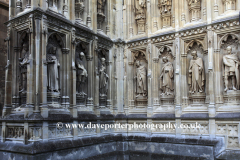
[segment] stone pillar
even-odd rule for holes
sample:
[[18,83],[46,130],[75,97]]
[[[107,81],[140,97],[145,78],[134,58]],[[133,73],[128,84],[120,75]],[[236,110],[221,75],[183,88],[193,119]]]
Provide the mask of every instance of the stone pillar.
[[47,46],[48,34],[47,34],[48,32],[46,24],[47,18],[44,14],[43,16],[42,21],[42,27],[41,34],[42,32],[41,45],[42,43],[41,48],[42,53],[40,55],[42,61],[40,63],[40,79],[41,77],[39,84],[40,82],[39,95],[40,93],[40,98],[39,103],[42,117],[47,118],[48,116],[47,96],[47,65],[45,64],[46,60],[46,56],[47,52],[46,48]]
[[59,5],[58,12],[61,14],[63,14],[63,0],[58,0],[59,2],[58,7]]
[[173,9],[174,13],[173,12],[175,19],[175,25],[176,26],[171,26],[174,28],[175,27],[176,31],[179,29],[179,24],[180,26],[179,21],[181,17],[180,11],[181,11],[180,7],[179,6],[179,0],[172,0],[172,4],[174,7],[173,6],[174,10]]
[[69,103],[69,96],[68,92],[69,86],[69,76],[70,76],[68,72],[68,67],[69,63],[68,59],[68,54],[70,50],[67,48],[62,48],[62,68],[63,72],[61,73],[63,73],[62,78],[62,87],[61,85],[62,89],[62,104],[61,104],[64,108],[68,109],[70,104]]
[[[175,110],[175,115],[176,117],[180,117],[181,115],[181,89],[180,78],[181,77],[180,74],[181,58],[183,58],[179,55],[181,55],[180,41],[181,41],[179,37],[178,36],[175,40],[175,53],[176,57],[175,64],[176,62],[175,67],[176,65],[174,78],[175,80],[175,105],[176,103]],[[177,129],[176,132],[177,134]]]
[[7,66],[5,68],[5,92],[4,101],[4,105],[2,113],[2,117],[4,117],[11,112],[12,104],[12,62],[13,64],[12,60],[13,58],[11,53],[13,53],[13,49],[12,51],[13,45],[13,31],[11,27],[11,23],[9,23],[7,27],[7,38],[5,40],[7,43]]
[[207,2],[204,3],[206,3],[207,13],[207,22],[209,25],[212,21],[212,8],[215,6],[212,6],[212,1],[207,0],[203,0]]
[[117,53],[118,57],[117,55],[117,61],[115,65],[116,65],[116,73],[117,83],[115,84],[117,89],[115,92],[117,93],[117,102],[118,114],[123,114],[124,112],[123,108],[124,102],[124,97],[123,99],[124,93],[124,81],[123,83],[124,75],[124,70],[123,57],[124,55],[122,54],[124,49],[124,45],[122,44],[118,44]]
[[35,57],[35,68],[36,66],[35,73],[35,98],[34,102],[35,108],[34,112],[38,113],[39,111],[39,103],[40,97],[39,95],[41,94],[40,89],[40,73],[41,57],[40,53],[41,39],[41,21],[42,15],[40,14],[36,14],[34,15],[35,25]]
[[181,93],[182,101],[182,107],[187,107],[188,105],[189,99],[188,94],[189,90],[188,89],[188,85],[187,70],[188,70],[187,65],[188,64],[187,59],[188,61],[187,57],[187,53],[185,53],[186,51],[184,49],[184,43],[180,43],[180,47],[183,49],[181,55],[181,81],[180,79],[181,85],[181,91],[182,95]]
[[148,45],[146,51],[146,57],[149,57],[147,58],[148,62],[148,73],[147,71],[148,75],[147,73],[148,85],[148,100],[147,115],[149,117],[151,117],[153,113],[153,106],[152,102],[153,98],[152,91],[152,77],[153,79],[152,70],[153,70],[152,65],[152,45],[150,40],[148,43]]
[[94,75],[95,79],[94,80],[93,87],[94,85],[94,104],[95,110],[99,105],[99,74],[98,69],[99,71],[98,64],[98,54],[97,37],[95,37],[94,44],[93,43],[94,51],[94,60],[93,58],[94,62],[93,61],[94,65],[94,70],[93,68],[92,72],[94,71],[95,74]]
[[87,99],[87,107],[92,111],[94,110],[93,105],[93,101],[94,87],[95,89],[94,84],[94,72],[95,70],[93,60],[93,55],[95,51],[94,49],[96,44],[96,41],[91,41],[89,44],[89,49],[87,57],[87,67],[88,77],[88,81],[87,85],[88,83],[87,96],[88,96]]
[[2,129],[1,133],[2,131],[1,136],[1,142],[5,142],[6,138],[6,131],[7,133],[6,128],[6,122],[2,122]]
[[13,75],[13,81],[12,85],[13,89],[12,100],[12,106],[13,108],[17,108],[19,105],[19,101],[20,99],[19,94],[19,90],[18,75],[19,77],[21,73],[19,71],[19,56],[21,51],[19,50],[22,48],[18,47],[14,47],[13,64],[13,72],[12,77]]
[[147,34],[151,34],[152,26],[151,20],[152,22],[151,13],[152,13],[151,10],[152,9],[151,6],[150,0],[146,0],[146,6],[147,4],[146,13],[146,18],[147,16],[146,23],[146,32]]
[[152,57],[153,64],[152,75],[153,80],[152,81],[154,87],[152,89],[153,95],[152,93],[153,101],[153,111],[158,108],[160,107],[159,94],[158,96],[159,92],[159,71],[160,73],[159,68],[159,61],[158,48],[154,46],[152,48],[153,59]]
[[108,54],[108,58],[107,58],[108,60],[107,65],[108,63],[107,72],[107,73],[109,77],[108,82],[107,86],[108,84],[107,99],[107,105],[106,107],[110,109],[111,112],[112,110],[112,91],[113,93],[112,88],[112,84],[111,86],[113,77],[112,74],[112,50],[109,50]]
[[70,88],[70,92],[69,96],[70,95],[69,99],[70,103],[70,111],[73,117],[76,118],[77,118],[78,115],[76,103],[76,73],[75,61],[76,47],[77,44],[75,40],[75,28],[72,29],[71,42],[71,63],[72,61],[71,65],[70,74],[71,72],[70,78],[71,76],[70,81],[70,85],[69,85],[71,89]]
[[[181,105],[181,84],[179,83],[181,78],[180,74],[181,58],[183,58],[179,55],[181,55],[181,49],[180,47],[181,43],[181,39],[178,37],[176,37],[175,42],[175,55],[176,57],[175,64],[176,62],[175,67],[176,65],[174,77],[175,81],[175,117],[180,117],[181,115],[182,108]],[[181,137],[181,129],[180,127],[178,128],[177,126],[176,130],[176,137]],[[181,119],[176,119],[175,122],[178,127],[181,123]]]
[[29,18],[29,53],[29,64],[27,64],[27,94],[26,105],[24,116],[30,115],[33,112],[35,99],[35,93],[36,83],[34,83],[35,81],[35,74],[34,74],[36,69],[34,63],[34,59],[36,54],[35,53],[35,45],[34,40],[35,38],[33,32],[33,15],[30,15]]
[[218,6],[219,4],[218,5],[219,1],[218,0],[214,0],[214,18],[216,18],[219,14]]
[[133,109],[135,107],[134,92],[134,82],[133,84],[134,78],[134,74],[136,73],[133,73],[134,69],[134,64],[131,50],[128,49],[127,52],[128,52],[127,56],[128,54],[128,60],[127,75],[128,91],[128,105],[129,109]]

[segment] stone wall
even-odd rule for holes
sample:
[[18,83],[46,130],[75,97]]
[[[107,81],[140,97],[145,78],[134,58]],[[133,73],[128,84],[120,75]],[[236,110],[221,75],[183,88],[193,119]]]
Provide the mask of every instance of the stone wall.
[[[1,121],[1,150],[26,154],[31,155],[52,151],[49,156],[55,155],[55,151],[77,147],[77,151],[93,149],[93,156],[115,153],[117,147],[125,149],[121,154],[134,153],[138,156],[153,158],[160,155],[173,156],[182,156],[194,158],[199,157],[208,159],[229,157],[231,149],[235,154],[239,153],[240,101],[239,75],[240,55],[239,49],[240,35],[239,15],[240,5],[239,1],[233,0],[212,1],[202,0],[126,0],[107,1],[103,0],[92,1],[80,0],[72,1],[68,0],[28,1],[12,0],[9,6],[9,21],[5,23],[7,27],[7,34],[6,38],[8,54],[5,78],[5,95]],[[56,126],[57,122],[88,125],[88,121],[98,125],[103,124],[164,124],[173,123],[179,125],[190,125],[196,122],[200,123],[202,128],[151,129],[147,128],[125,129],[77,128],[70,130]],[[10,152],[7,156],[17,156]],[[101,144],[96,143],[100,136]],[[68,156],[68,150],[62,157]],[[115,134],[122,134],[116,138]],[[114,143],[115,147],[109,148]],[[127,155],[124,159],[130,159]],[[190,153],[184,152],[189,149]]]

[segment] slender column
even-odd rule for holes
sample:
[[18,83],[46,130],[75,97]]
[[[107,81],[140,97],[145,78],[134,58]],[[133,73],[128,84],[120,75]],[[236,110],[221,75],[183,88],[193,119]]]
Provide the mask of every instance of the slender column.
[[110,60],[106,63],[108,64],[107,71],[108,77],[109,75],[108,84],[107,99],[107,108],[109,108],[112,112],[112,84],[111,86],[113,77],[112,74],[113,76],[112,71],[112,50],[109,50],[108,55],[108,60]]
[[40,37],[41,31],[41,21],[42,15],[38,14],[36,14],[34,15],[35,25],[35,55],[36,53],[35,58],[36,67],[35,74],[35,80],[36,78],[35,84],[35,88],[36,86],[35,91],[35,108],[34,112],[39,112],[39,102],[40,98],[39,98],[41,93],[40,92],[40,77],[39,79],[40,73],[39,75],[40,71],[40,64],[41,66],[40,57],[41,41]]
[[[112,7],[112,2],[114,1],[107,1],[106,5],[107,3],[107,20],[106,33],[110,38],[111,36],[111,30],[113,23],[111,22],[113,22]],[[120,14],[121,12],[121,17],[122,17],[122,10],[119,10]],[[122,20],[122,18],[120,18],[120,17],[118,18]],[[121,2],[121,6],[122,8],[122,4]]]
[[99,105],[99,75],[98,68],[99,70],[98,65],[98,54],[97,37],[95,37],[94,44],[93,43],[94,49],[94,57],[93,55],[94,59],[94,69],[92,70],[96,70],[93,72],[95,72],[94,77],[95,77],[94,82],[94,104],[95,110]]
[[47,118],[48,116],[47,99],[47,65],[44,63],[48,60],[46,60],[47,50],[46,51],[47,43],[48,33],[46,24],[47,18],[44,14],[42,20],[42,26],[41,24],[42,29],[41,31],[42,35],[41,42],[41,48],[42,54],[40,54],[41,60],[43,61],[40,61],[40,82],[39,87],[40,85],[39,91],[40,97],[39,104],[41,109],[41,113],[42,117]]
[[6,122],[2,122],[2,129],[1,133],[2,131],[1,136],[1,142],[5,142],[6,138],[6,131],[7,133],[6,128]]
[[207,23],[210,24],[212,21],[212,10],[213,6],[212,5],[212,1],[207,0],[203,0],[207,2],[204,3],[208,6],[206,6],[207,10],[207,17],[206,15],[207,19]]
[[71,88],[70,97],[70,109],[71,113],[75,119],[76,117],[77,119],[78,114],[77,114],[76,97],[76,71],[75,62],[76,46],[77,44],[75,40],[75,28],[72,29],[71,46],[71,54],[72,52],[71,57],[72,55],[71,60],[71,70],[70,87],[71,85],[70,90]]
[[[181,107],[181,84],[179,83],[181,78],[180,74],[181,58],[183,58],[179,55],[181,55],[181,50],[180,46],[181,42],[179,41],[181,41],[179,37],[178,36],[175,40],[175,64],[176,62],[175,67],[176,65],[174,78],[175,80],[175,105],[176,103],[175,110],[175,117],[180,117],[181,115],[182,108]],[[180,137],[181,135],[181,129],[182,128],[178,127],[176,129],[176,137]],[[175,122],[178,125],[176,126],[180,126],[181,122],[181,119],[176,119]]]
[[19,90],[18,77],[20,73],[19,72],[19,59],[20,51],[20,47],[14,47],[14,51],[15,53],[13,57],[14,60],[12,61],[14,62],[13,65],[13,76],[12,74],[13,78],[13,85],[12,83],[13,89],[13,94],[12,97],[13,95],[12,99],[13,98],[12,102],[13,108],[15,108],[19,106]]
[[128,103],[129,109],[133,109],[135,105],[134,102],[134,82],[133,84],[134,78],[134,63],[132,57],[132,53],[128,48],[128,60],[127,75],[128,91],[128,99],[129,97],[128,101],[129,99]]
[[153,79],[152,74],[152,45],[150,41],[149,40],[148,45],[146,51],[146,55],[148,58],[147,57],[148,61],[148,73],[147,71],[148,75],[147,73],[148,85],[148,100],[147,115],[149,117],[151,117],[153,113],[153,109],[152,98],[153,97],[152,94],[152,77]]
[[[35,92],[37,87],[36,86],[35,80],[36,76],[34,74],[34,70],[35,72],[36,68],[34,68],[36,62],[34,60],[35,56],[40,54],[39,51],[39,47],[36,55],[35,53],[34,46],[36,45],[34,42],[35,36],[34,38],[33,29],[33,15],[30,15],[29,18],[30,23],[29,24],[29,62],[27,65],[27,97],[26,101],[27,109],[25,109],[24,117],[25,116],[29,115],[33,112],[34,106],[35,96],[36,92]],[[37,28],[36,29],[37,31]]]
[[[11,53],[13,53],[13,49],[12,51],[13,45],[13,31],[11,25],[12,24],[8,24],[7,29],[7,38],[5,40],[7,43],[7,66],[5,68],[5,88],[4,105],[2,115],[2,117],[4,117],[11,112],[12,102],[12,58],[13,58]],[[4,135],[3,133],[2,135]]]
[[94,70],[93,55],[95,51],[94,48],[96,47],[94,46],[96,42],[95,41],[91,41],[89,44],[89,51],[87,57],[87,63],[88,79],[88,87],[87,96],[88,94],[87,100],[87,104],[88,108],[90,108],[92,112],[93,110],[93,100],[94,86],[93,82],[94,74]]
[[183,107],[187,107],[188,105],[189,98],[188,95],[188,86],[187,69],[188,71],[187,66],[187,53],[185,53],[186,51],[184,49],[184,45],[182,42],[180,45],[182,49],[181,58],[181,82],[180,80],[181,84],[181,90],[182,96],[181,94],[182,98],[182,105]]
[[150,0],[145,0],[147,1],[146,4],[147,2],[146,15],[147,19],[146,20],[146,28],[147,34],[151,34],[152,25],[151,21],[152,23],[151,12],[151,8],[152,10]]
[[236,10],[240,10],[240,1],[238,0],[236,0],[237,4],[236,2]]
[[69,96],[68,92],[69,80],[68,65],[69,64],[68,61],[69,57],[68,59],[68,54],[70,50],[67,48],[63,48],[62,51],[63,60],[62,63],[63,61],[62,68],[63,72],[62,81],[62,106],[67,109],[69,108]]
[[122,55],[124,47],[122,44],[119,44],[117,50],[118,55],[117,57],[117,61],[115,65],[118,67],[116,67],[117,79],[117,91],[116,89],[117,93],[117,100],[118,114],[123,114],[123,105],[124,100],[123,98],[124,92],[123,88],[124,89],[123,81],[124,77],[124,73],[123,58],[123,53]]
[[28,136],[29,130],[29,126],[28,122],[24,122],[24,144],[28,144]]
[[[175,83],[175,105],[176,103],[175,110],[175,115],[176,117],[180,117],[181,115],[181,84],[179,83],[180,81],[180,72],[181,60],[180,62],[181,56],[180,58],[181,52],[180,44],[180,39],[178,36],[175,40],[175,55],[176,57],[175,64],[176,62],[175,67],[176,65],[175,72],[175,77],[174,75]],[[177,134],[177,129],[176,132]]]
[[159,107],[160,107],[159,96],[158,97],[159,91],[158,93],[159,89],[159,82],[158,84],[159,76],[159,64],[158,49],[157,47],[153,46],[152,49],[153,53],[152,51],[153,57],[152,59],[153,63],[153,68],[152,75],[153,73],[153,78],[152,82],[154,87],[153,87],[152,91],[153,93],[152,97],[153,95],[153,111]]
[[214,0],[214,18],[216,18],[219,14],[218,5],[218,1],[216,0]]
[[127,66],[128,62],[127,55],[127,45],[125,45],[124,54],[124,79],[123,84],[124,82],[124,111],[127,115],[128,113],[128,107],[129,109],[128,104],[128,99],[129,101],[128,94],[128,85],[127,76],[128,78],[127,73]]

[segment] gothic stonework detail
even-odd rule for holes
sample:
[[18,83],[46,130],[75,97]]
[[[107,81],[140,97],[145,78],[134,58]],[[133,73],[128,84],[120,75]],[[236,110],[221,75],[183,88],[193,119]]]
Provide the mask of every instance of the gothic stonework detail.
[[158,6],[160,10],[162,25],[163,28],[166,28],[171,26],[172,14],[171,15],[172,7],[172,0],[158,0]]
[[144,34],[145,33],[146,17],[146,0],[134,0],[134,5],[135,19],[137,23],[137,30],[138,32],[136,33],[140,34]]
[[187,0],[189,8],[190,21],[192,22],[197,21],[201,19],[201,0]]

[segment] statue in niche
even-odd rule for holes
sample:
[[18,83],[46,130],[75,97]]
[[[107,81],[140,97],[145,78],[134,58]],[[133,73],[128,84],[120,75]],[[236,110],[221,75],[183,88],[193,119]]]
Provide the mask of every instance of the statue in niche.
[[59,92],[59,69],[60,65],[59,61],[57,57],[57,47],[51,46],[49,50],[49,53],[47,55],[47,71],[48,71],[47,75],[48,83],[48,87],[47,87],[49,92]]
[[23,58],[19,58],[20,63],[19,61],[20,68],[22,79],[22,90],[18,92],[23,93],[25,93],[27,89],[27,65],[29,62],[29,47],[28,43],[24,43],[23,46],[22,52]]
[[109,77],[106,72],[106,65],[105,58],[101,58],[101,65],[99,71],[100,83],[99,87],[100,91],[100,96],[106,96],[107,94],[108,85],[108,81]]
[[137,61],[136,64],[137,69],[136,70],[136,74],[137,74],[135,78],[136,80],[136,91],[137,95],[136,98],[140,97],[141,96],[146,97],[147,95],[147,70],[145,66],[143,65],[142,64],[140,61]]
[[199,93],[197,92],[203,93],[204,91],[204,87],[205,75],[203,61],[201,57],[200,59],[197,55],[197,51],[192,51],[192,54],[193,58],[190,62],[189,71],[189,75],[188,82],[190,86],[190,93],[194,94],[195,93]]
[[134,10],[135,14],[135,19],[137,22],[138,30],[138,34],[142,34],[145,33],[145,23],[146,15],[145,11],[146,5],[146,1],[144,0],[135,0],[135,6]]
[[170,62],[169,62],[167,57],[163,57],[162,59],[164,63],[163,66],[162,70],[161,71],[160,80],[161,78],[160,83],[160,89],[162,90],[162,94],[160,95],[174,95],[170,92],[173,91],[173,83],[174,73],[173,64]]
[[75,65],[76,63],[77,73],[77,92],[81,95],[85,95],[87,94],[83,92],[84,82],[85,84],[86,80],[87,76],[88,76],[87,71],[84,66],[83,62],[84,54],[85,53],[82,52],[78,53],[76,61]]
[[224,90],[225,92],[229,90],[229,82],[231,79],[232,85],[231,89],[235,90],[239,89],[239,79],[240,81],[239,72],[239,66],[240,62],[237,56],[237,54],[233,54],[232,51],[232,47],[228,45],[227,50],[228,55],[224,55],[223,58],[223,63],[224,69],[223,74],[224,78],[225,88]]
[[97,13],[100,14],[104,15],[104,8],[106,0],[97,0]]

